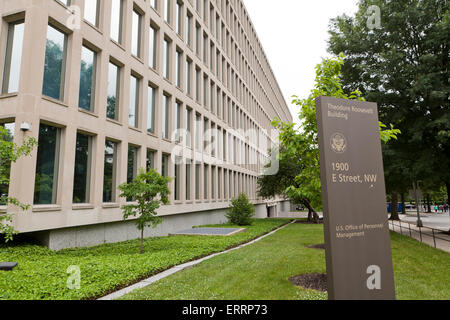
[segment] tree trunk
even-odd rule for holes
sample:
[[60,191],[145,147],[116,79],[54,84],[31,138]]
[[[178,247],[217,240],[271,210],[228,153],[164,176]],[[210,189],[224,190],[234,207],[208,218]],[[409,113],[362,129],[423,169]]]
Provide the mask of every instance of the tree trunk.
[[[450,182],[446,182],[447,196],[447,204],[450,204]],[[450,236],[450,230],[449,228],[448,233]],[[449,208],[449,217],[450,215],[450,206]],[[445,207],[445,202],[444,204],[444,209]]]
[[406,215],[406,211],[405,200],[405,194],[403,193],[401,193],[402,210],[402,214]]
[[427,201],[426,199],[427,203],[427,213],[431,213],[431,206],[430,195],[428,194],[426,195]]
[[307,220],[310,222],[312,222],[313,218],[313,215],[311,209],[308,209],[308,216]]
[[[450,182],[446,182],[445,185],[446,185],[447,195],[447,204],[450,204]],[[445,203],[444,204],[445,206]]]
[[143,254],[143,247],[144,233],[144,229],[142,229],[141,232],[140,248],[140,254]]
[[[305,200],[304,198],[303,203],[308,209],[308,220],[309,222],[313,222],[317,224],[319,223],[320,218],[316,211],[315,210],[311,205],[309,201],[306,198]],[[311,216],[312,213],[312,218]]]
[[398,210],[398,195],[396,192],[392,192],[391,197],[391,213],[390,220],[401,220],[399,219]]

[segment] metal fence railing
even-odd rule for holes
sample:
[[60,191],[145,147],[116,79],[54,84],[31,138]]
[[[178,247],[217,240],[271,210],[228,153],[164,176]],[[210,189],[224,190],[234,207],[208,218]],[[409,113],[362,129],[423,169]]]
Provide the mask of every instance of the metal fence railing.
[[[414,224],[407,222],[399,220],[399,221],[390,220],[391,231],[398,232],[402,235],[410,236],[412,238],[419,240],[424,243],[430,244],[427,239],[433,244],[435,248],[443,249],[447,251],[450,246],[450,236],[446,236],[445,231],[429,227],[419,227]],[[443,241],[444,246],[442,244],[440,248],[439,241]],[[397,226],[397,230],[395,229]],[[443,234],[443,236],[440,235]]]

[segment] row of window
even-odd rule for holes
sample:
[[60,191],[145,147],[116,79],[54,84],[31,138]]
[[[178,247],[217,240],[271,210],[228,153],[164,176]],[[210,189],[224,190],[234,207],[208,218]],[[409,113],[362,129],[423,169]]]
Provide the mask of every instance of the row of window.
[[[48,24],[43,86],[43,94],[55,99],[62,100],[64,95],[65,72],[64,68],[67,44],[67,36],[55,27]],[[234,127],[241,129],[256,129],[257,125],[224,93],[217,86],[217,101],[214,97],[216,92],[214,83],[209,81],[206,75],[203,76],[203,99],[201,103],[200,87],[201,71],[197,67],[195,71],[196,87],[196,99],[207,108],[209,106],[214,113]],[[94,112],[95,100],[97,52],[86,45],[82,45],[79,96],[79,108]],[[4,77],[4,93],[16,92],[18,88],[20,69],[20,61],[17,56],[21,57],[23,34],[23,21],[11,24],[10,29]],[[109,64],[107,107],[107,117],[119,121],[120,66],[111,60]],[[138,128],[139,104],[139,95],[140,81],[138,77],[132,74],[130,80],[129,125]],[[147,120],[149,132],[154,132],[154,103],[153,88],[149,86],[149,105],[152,105]],[[186,63],[186,90],[188,94],[192,94],[192,62],[187,58]],[[181,75],[182,71],[181,58],[182,53],[177,50],[176,67],[177,85],[181,87]],[[168,77],[170,56],[170,43],[165,40],[164,54],[166,69],[165,76]],[[167,138],[167,130],[163,130],[163,136]]]
[[[63,58],[66,54],[67,41],[65,34],[49,24],[48,28],[44,75],[43,94],[56,99],[61,99],[64,93],[64,81]],[[79,108],[94,112],[95,98],[96,68],[97,53],[86,46],[82,46],[79,95]],[[109,65],[107,105],[107,117],[119,121],[119,115],[120,71],[121,67],[111,61]],[[220,88],[217,88],[217,111],[223,118],[228,117],[231,126],[235,127],[237,123],[239,129],[256,129],[256,125],[234,104],[231,105],[231,99],[226,97],[224,92],[223,97],[222,112],[218,111],[221,100]],[[139,101],[140,78],[132,74],[130,80],[129,125],[133,127],[140,127],[138,122],[140,110]],[[156,101],[155,97],[156,85],[148,86],[148,107],[147,132],[155,133],[155,115]],[[9,87],[8,93],[18,89],[18,76],[20,72],[20,64],[9,58],[10,66],[7,70],[18,70],[6,72],[4,85]],[[169,139],[169,113],[170,97],[164,93],[163,104],[163,138]],[[21,50],[21,46],[17,45],[23,32],[23,23],[14,24],[11,30],[17,35],[10,37],[15,40],[9,47],[12,53]],[[190,78],[191,62],[187,61],[186,69],[187,77],[187,89],[190,90]],[[209,83],[205,77],[204,86],[204,105],[208,104],[207,94],[207,87]],[[215,91],[214,84],[211,84],[211,107],[216,103],[214,97]],[[197,70],[197,87],[199,87],[199,73]],[[256,141],[251,141],[256,144]]]
[[[169,154],[162,153],[161,160],[161,174],[168,177],[171,171],[174,176],[173,192],[175,201],[208,200],[228,200],[244,191],[252,199],[255,195],[255,189],[256,177],[225,169],[219,166],[199,163],[189,160],[183,164],[180,158],[173,163]],[[34,200],[35,205],[57,204],[58,200],[58,178],[61,155],[61,128],[41,123],[39,130],[39,144],[37,152]],[[86,204],[91,202],[91,188],[93,173],[94,140],[96,136],[83,132],[77,132],[76,139],[75,165],[74,169],[73,204]],[[102,198],[104,203],[115,203],[119,199],[116,190],[118,185],[117,176],[119,162],[118,158],[120,142],[106,138],[105,142],[104,155],[103,194]],[[134,179],[138,173],[140,148],[141,147],[129,144],[126,170],[128,183]],[[147,149],[146,156],[146,169],[156,169],[156,161],[157,151]],[[7,129],[9,140],[13,140],[15,126],[12,122],[1,125]],[[0,195],[8,195],[8,185],[0,185]],[[10,164],[8,164],[7,172],[10,171]],[[168,170],[172,164],[173,171]],[[192,185],[196,186],[191,192]],[[183,169],[185,174],[181,175]],[[184,195],[182,200],[182,191]]]
[[[240,48],[235,43],[225,25],[216,14],[216,38],[236,69],[240,71],[244,80],[238,79],[239,72],[235,72],[228,61],[225,69],[225,57],[220,58],[220,51],[217,47],[217,66],[215,72],[218,77],[220,61],[222,61],[222,76],[221,80],[228,88],[237,90],[249,84],[251,92],[256,92],[265,105],[275,107],[263,87],[272,88],[272,82],[268,81],[264,70],[259,63],[249,63],[245,58],[250,52],[242,54]],[[195,24],[195,37],[196,41],[195,50],[197,55],[201,56],[202,38],[203,40],[203,58],[206,65],[208,57],[207,51],[210,50],[210,68],[213,72],[214,42],[209,43],[206,31],[202,34],[200,21],[194,21],[193,14],[186,9],[186,15],[184,19],[183,1],[176,1],[176,31],[181,37],[185,27],[185,38],[188,45],[192,47],[193,28]],[[134,5],[132,15],[131,53],[137,57],[142,58],[143,52],[142,43],[144,10]],[[112,19],[110,35],[113,40],[119,43],[123,43],[123,0],[113,0],[111,13]],[[100,12],[100,0],[86,0],[85,5],[85,19],[94,25],[98,27]],[[258,104],[251,95],[249,90],[244,88],[248,97],[246,103],[240,97],[240,102],[249,107],[251,114],[256,117],[259,113],[252,109],[258,108],[262,112],[262,107],[251,104]],[[164,19],[168,24],[172,24],[172,0],[164,0]],[[156,59],[155,48],[150,48],[150,58],[149,65],[156,69]],[[159,27],[153,26],[150,32],[150,45],[156,41],[155,33]],[[210,29],[213,34],[214,28],[213,22],[214,7],[211,3],[211,18]],[[266,128],[270,128],[270,117],[265,113],[264,123]],[[165,65],[162,70],[164,74],[168,79],[169,66]],[[259,72],[252,72],[257,65]],[[205,24],[208,17],[204,11]],[[153,1],[151,5],[156,5],[159,1]],[[233,92],[236,97],[240,96],[238,92]],[[264,79],[264,84],[259,83],[260,79]],[[250,43],[247,38],[247,44],[250,49]],[[280,95],[271,98],[279,99]],[[239,35],[243,34],[243,30],[240,31]],[[227,22],[229,9],[227,9]],[[227,1],[227,8],[232,9],[230,8]]]

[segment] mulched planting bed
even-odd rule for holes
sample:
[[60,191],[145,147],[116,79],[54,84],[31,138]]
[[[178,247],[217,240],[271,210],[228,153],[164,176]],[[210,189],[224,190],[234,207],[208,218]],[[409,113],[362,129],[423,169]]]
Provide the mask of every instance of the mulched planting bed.
[[307,248],[314,249],[321,249],[325,250],[325,244],[319,244],[315,245],[307,246]]
[[325,274],[321,274],[316,273],[312,274],[305,274],[297,276],[291,277],[289,280],[291,283],[297,286],[300,286],[306,289],[311,289],[319,291],[326,292],[327,290],[327,275]]

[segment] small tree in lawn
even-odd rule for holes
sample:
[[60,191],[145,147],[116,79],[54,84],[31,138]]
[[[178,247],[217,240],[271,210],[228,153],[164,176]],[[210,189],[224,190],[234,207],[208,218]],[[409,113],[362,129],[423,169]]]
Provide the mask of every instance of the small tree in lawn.
[[[9,197],[6,193],[2,193],[9,188],[9,179],[11,164],[16,162],[21,156],[29,156],[34,148],[37,144],[37,140],[33,138],[25,138],[22,145],[18,145],[13,142],[13,135],[8,130],[1,126],[0,127],[0,201],[0,205],[12,205],[26,211],[30,206],[20,202],[17,198]],[[5,242],[13,241],[13,236],[18,233],[12,225],[12,215],[8,214],[0,214],[0,236],[3,236]]]
[[133,199],[133,203],[122,206],[124,221],[130,217],[138,217],[136,220],[136,227],[141,231],[140,252],[142,255],[143,251],[143,247],[144,231],[145,227],[155,227],[162,222],[162,218],[157,216],[156,210],[160,207],[161,204],[168,204],[170,192],[168,185],[171,179],[162,176],[154,170],[151,170],[147,172],[143,169],[141,169],[140,173],[132,182],[123,184],[119,186],[119,190],[122,192],[120,196],[128,199]]
[[227,218],[231,224],[239,225],[240,226],[251,225],[252,221],[251,219],[255,213],[255,209],[252,203],[248,200],[247,196],[242,192],[237,198],[233,199],[230,207],[226,215]]

